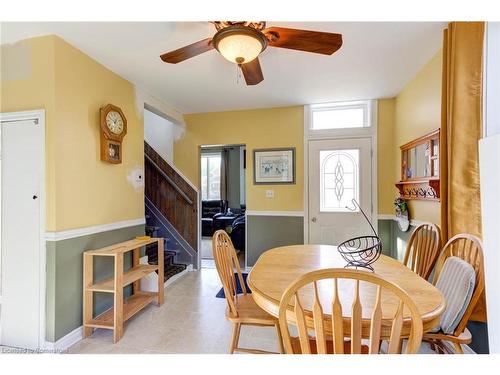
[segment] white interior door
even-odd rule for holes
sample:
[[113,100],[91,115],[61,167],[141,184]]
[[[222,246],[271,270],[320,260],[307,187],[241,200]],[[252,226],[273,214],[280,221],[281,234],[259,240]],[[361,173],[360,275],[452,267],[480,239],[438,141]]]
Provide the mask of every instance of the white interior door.
[[31,120],[21,120],[5,121],[2,117],[1,128],[1,283],[1,302],[0,319],[1,329],[0,344],[6,346],[35,349],[39,347],[40,322],[40,192],[42,171],[41,166],[42,130],[37,121]]
[[370,220],[372,220],[372,185],[371,138],[356,138],[354,139],[317,140],[309,141],[308,189],[309,219],[309,243],[336,245],[348,239],[362,235],[372,235],[372,230],[357,207],[352,203],[352,199],[356,199]]

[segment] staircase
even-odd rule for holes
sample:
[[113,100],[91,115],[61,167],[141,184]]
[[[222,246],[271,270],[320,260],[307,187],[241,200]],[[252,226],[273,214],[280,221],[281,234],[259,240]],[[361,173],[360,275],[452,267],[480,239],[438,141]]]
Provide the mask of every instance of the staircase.
[[[180,250],[169,250],[171,241],[169,237],[165,238],[165,237],[164,252],[164,282],[168,280],[171,277],[183,271],[187,268],[187,264],[183,263],[176,263],[177,258]],[[157,244],[151,244],[146,246],[146,254],[148,257],[148,263],[158,265]],[[156,226],[146,225],[146,234],[152,237],[162,237],[158,233],[160,227]],[[146,216],[146,220],[149,221],[148,216]]]
[[[161,237],[165,238],[164,251],[164,273],[165,281],[171,277],[183,271],[190,265],[197,267],[198,256],[197,252],[198,246],[198,191],[191,186],[181,175],[150,146],[145,142],[144,150],[145,160],[145,202],[146,234],[153,237]],[[145,248],[149,264],[158,264],[156,244],[152,244]]]

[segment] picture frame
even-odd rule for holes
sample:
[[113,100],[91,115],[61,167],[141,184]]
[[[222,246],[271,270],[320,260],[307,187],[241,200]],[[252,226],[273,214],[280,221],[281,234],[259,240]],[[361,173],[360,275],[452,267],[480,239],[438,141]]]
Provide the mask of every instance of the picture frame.
[[296,160],[295,153],[296,149],[293,147],[291,148],[280,148],[258,149],[253,149],[253,181],[254,185],[294,184],[296,181],[295,172],[296,174]]

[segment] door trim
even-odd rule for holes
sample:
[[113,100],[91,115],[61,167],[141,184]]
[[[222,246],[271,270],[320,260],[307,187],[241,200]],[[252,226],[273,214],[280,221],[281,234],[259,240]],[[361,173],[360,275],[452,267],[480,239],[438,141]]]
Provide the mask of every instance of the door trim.
[[348,129],[342,129],[342,132],[330,135],[313,135],[309,132],[311,119],[309,106],[304,106],[304,190],[303,202],[304,210],[304,222],[303,226],[304,236],[304,243],[309,245],[309,152],[309,141],[347,139],[370,138],[372,147],[371,164],[371,175],[372,187],[371,191],[372,197],[372,223],[378,233],[378,175],[377,170],[378,152],[377,143],[378,121],[378,100],[372,100],[371,117],[371,127],[364,130],[361,134],[360,129],[356,128],[352,129],[352,134],[349,133]]
[[[45,349],[47,345],[45,332],[46,326],[46,248],[45,229],[46,223],[45,219],[46,211],[46,195],[45,176],[46,172],[45,153],[45,109],[14,112],[8,112],[0,113],[0,122],[7,122],[33,120],[37,121],[40,127],[41,143],[39,159],[40,167],[40,183],[39,200],[40,204],[39,219],[40,224],[39,233],[39,250],[40,254],[39,261],[39,304],[40,308],[39,319],[39,324],[38,345],[40,349]],[[1,129],[0,136],[1,138]]]

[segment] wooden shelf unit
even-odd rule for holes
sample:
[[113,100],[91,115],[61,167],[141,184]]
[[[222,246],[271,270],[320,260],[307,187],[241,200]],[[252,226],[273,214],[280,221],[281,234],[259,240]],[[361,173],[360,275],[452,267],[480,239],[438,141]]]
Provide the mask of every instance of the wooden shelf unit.
[[[423,136],[405,144],[400,147],[401,151],[401,180],[395,184],[399,191],[402,198],[409,200],[417,200],[440,201],[440,159],[439,154],[440,130],[439,128]],[[427,151],[425,157],[425,162],[427,165],[427,175],[423,176],[413,176],[412,173],[408,174],[409,154],[412,150],[425,144]]]
[[[115,343],[119,341],[123,335],[123,323],[156,299],[159,306],[164,303],[164,273],[163,260],[164,242],[163,238],[151,238],[142,240],[135,239],[103,248],[84,252],[83,287],[83,315],[84,337],[90,336],[95,328],[110,329],[114,331],[113,339]],[[93,276],[94,256],[114,257],[114,277],[94,283]],[[113,307],[93,318],[93,292],[113,293],[114,297]],[[145,265],[139,264],[140,252],[141,247],[157,242],[158,256],[158,265]],[[148,292],[140,291],[140,279],[158,270],[158,292]],[[124,254],[131,251],[133,252],[132,268],[126,271],[123,270],[123,264]],[[132,295],[124,299],[123,294],[123,287],[132,284]]]

